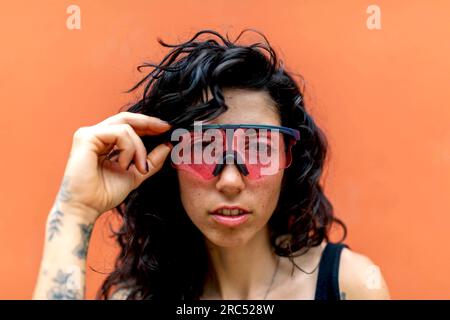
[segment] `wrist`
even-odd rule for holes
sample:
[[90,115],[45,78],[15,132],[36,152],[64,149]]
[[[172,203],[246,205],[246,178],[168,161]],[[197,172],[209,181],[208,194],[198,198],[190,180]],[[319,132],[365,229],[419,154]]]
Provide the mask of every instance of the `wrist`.
[[48,217],[48,222],[55,218],[62,220],[70,220],[77,224],[94,224],[97,218],[100,214],[95,210],[84,205],[75,203],[64,202],[60,201],[56,201],[54,204]]
[[88,247],[94,225],[95,219],[94,215],[96,211],[80,206],[75,206],[64,203],[56,202],[47,218],[46,225],[46,250],[48,253],[49,261],[58,261],[61,257],[61,248],[65,248],[66,251],[69,248],[74,257],[81,259],[86,259]]

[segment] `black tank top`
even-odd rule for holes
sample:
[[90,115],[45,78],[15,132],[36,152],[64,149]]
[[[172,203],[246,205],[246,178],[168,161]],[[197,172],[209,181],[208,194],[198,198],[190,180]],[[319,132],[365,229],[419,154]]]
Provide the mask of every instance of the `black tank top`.
[[319,272],[318,276],[315,296],[315,300],[341,300],[340,295],[338,278],[339,272],[339,265],[341,252],[344,247],[346,247],[350,249],[349,246],[343,243],[332,243],[328,242],[325,248],[322,253],[321,259],[319,265]]

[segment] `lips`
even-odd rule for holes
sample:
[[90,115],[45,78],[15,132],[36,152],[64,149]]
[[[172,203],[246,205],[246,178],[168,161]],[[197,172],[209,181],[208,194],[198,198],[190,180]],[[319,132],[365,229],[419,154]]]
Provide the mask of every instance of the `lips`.
[[251,212],[247,209],[243,208],[239,206],[222,206],[212,211],[211,214],[215,215],[230,216],[236,216],[250,213]]
[[238,206],[221,206],[211,212],[211,215],[216,222],[224,226],[229,227],[236,227],[246,222],[250,215],[251,211]]

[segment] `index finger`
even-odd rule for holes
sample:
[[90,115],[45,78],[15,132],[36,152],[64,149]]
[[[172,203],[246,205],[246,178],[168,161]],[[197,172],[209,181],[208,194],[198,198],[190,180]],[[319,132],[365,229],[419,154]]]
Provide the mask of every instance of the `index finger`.
[[99,125],[128,124],[133,127],[133,128],[138,135],[156,135],[166,131],[170,129],[171,125],[165,121],[158,118],[142,114],[124,111],[114,115],[97,124]]

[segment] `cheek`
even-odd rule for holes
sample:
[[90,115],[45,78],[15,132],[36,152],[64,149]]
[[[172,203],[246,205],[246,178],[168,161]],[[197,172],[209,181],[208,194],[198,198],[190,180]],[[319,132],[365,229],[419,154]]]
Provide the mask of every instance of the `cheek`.
[[199,212],[203,208],[202,204],[205,203],[202,201],[198,201],[198,199],[206,199],[210,192],[210,186],[205,182],[197,180],[199,179],[194,179],[189,175],[184,172],[180,171],[178,173],[178,177],[180,193],[181,200],[184,207],[189,216],[196,212]]
[[275,209],[278,201],[281,189],[281,185],[283,174],[281,171],[279,174],[261,179],[256,182],[252,183],[253,186],[248,185],[252,190],[252,194],[253,202],[256,207],[255,208],[261,212],[270,216]]

